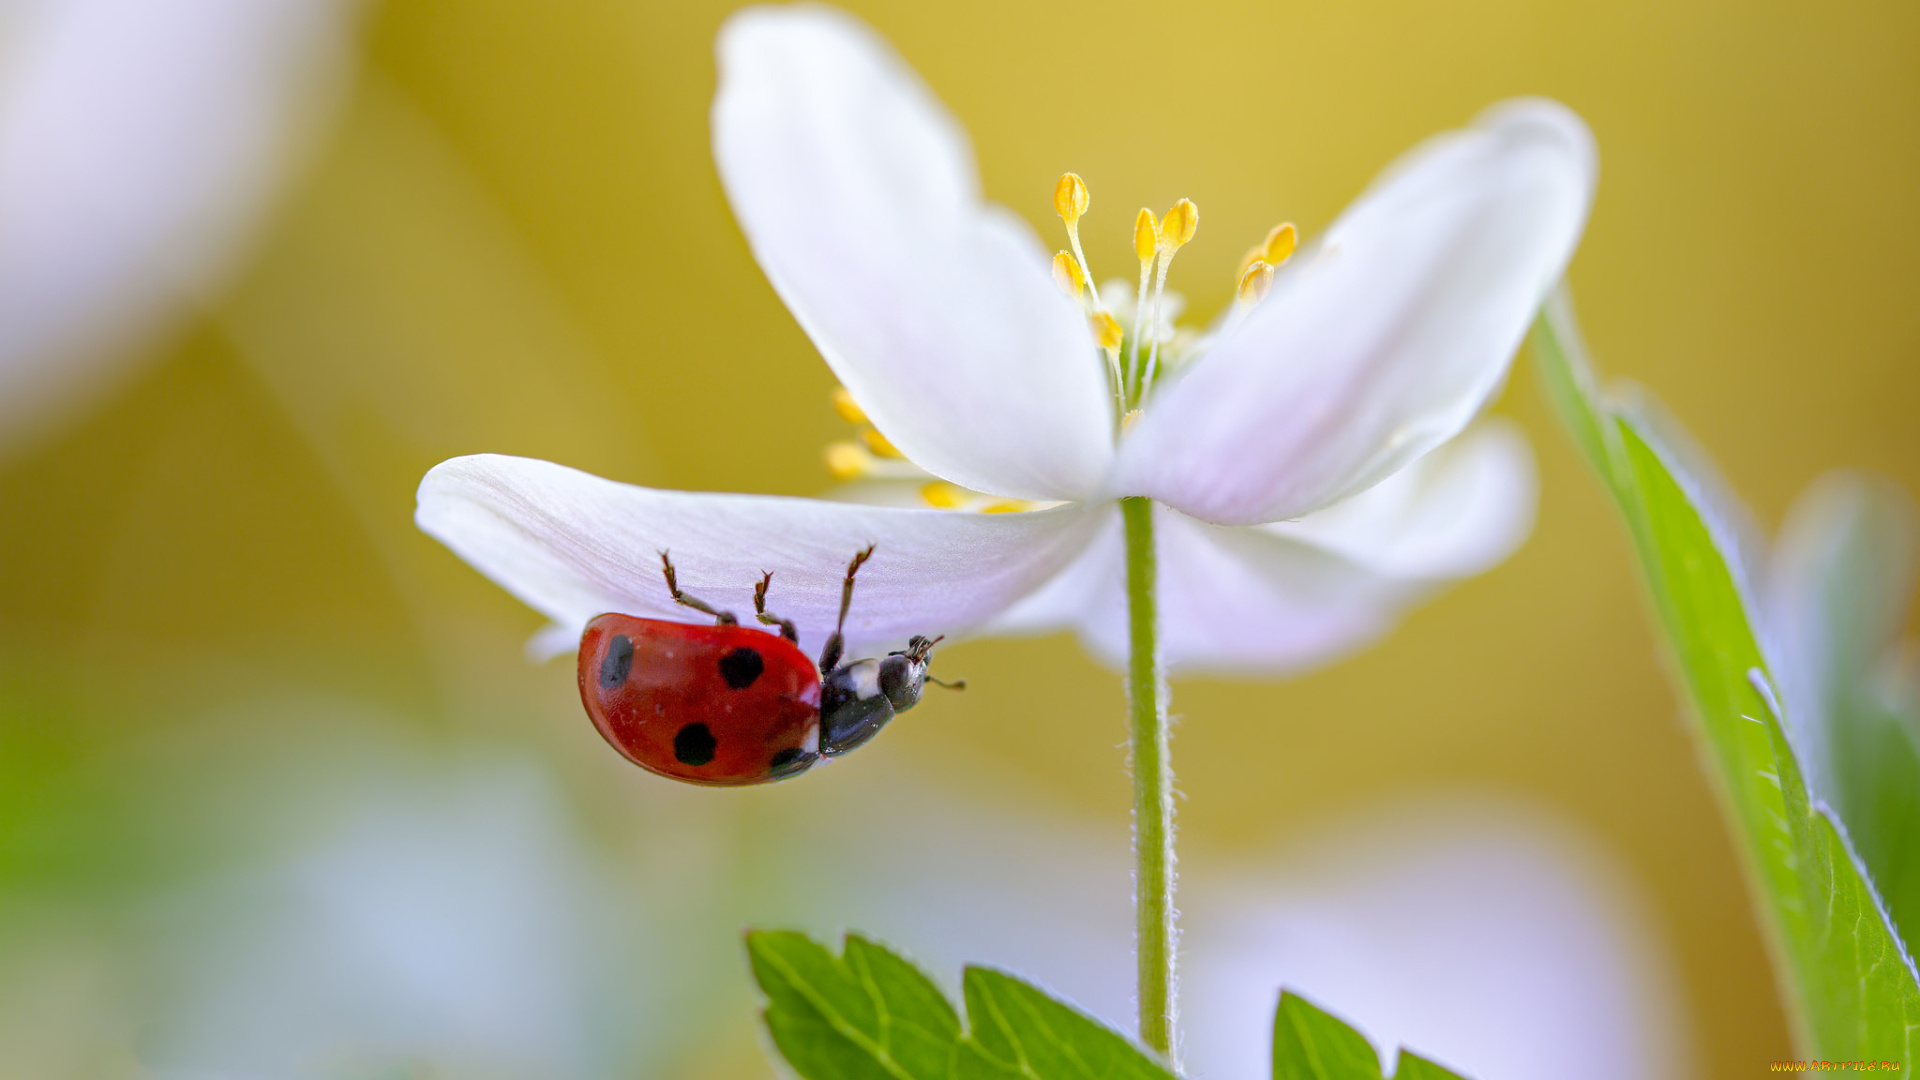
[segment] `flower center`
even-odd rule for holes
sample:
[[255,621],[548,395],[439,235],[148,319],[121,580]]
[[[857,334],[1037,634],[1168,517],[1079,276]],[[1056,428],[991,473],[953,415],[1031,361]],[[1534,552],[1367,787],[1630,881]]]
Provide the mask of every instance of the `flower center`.
[[[1067,228],[1071,248],[1055,254],[1053,267],[1056,284],[1083,307],[1094,338],[1106,360],[1108,378],[1115,398],[1118,437],[1137,417],[1164,371],[1193,358],[1202,342],[1199,336],[1174,329],[1180,300],[1165,289],[1168,271],[1175,254],[1191,240],[1199,224],[1197,206],[1184,197],[1159,218],[1143,207],[1134,218],[1133,248],[1140,263],[1138,283],[1128,304],[1124,285],[1096,290],[1087,286],[1094,279],[1080,241],[1078,225],[1090,206],[1089,189],[1079,174],[1065,173],[1054,189],[1054,206]],[[1290,258],[1297,244],[1297,229],[1289,222],[1277,226],[1243,258],[1236,280],[1236,318],[1265,298],[1276,269]],[[1123,331],[1120,317],[1130,310],[1132,331]],[[1168,363],[1162,368],[1163,347]]]
[[[1070,246],[1053,257],[1055,283],[1081,306],[1104,362],[1115,405],[1116,440],[1137,420],[1161,377],[1193,360],[1203,350],[1207,338],[1197,331],[1174,325],[1185,305],[1181,297],[1166,288],[1169,267],[1178,251],[1194,238],[1199,214],[1193,201],[1182,198],[1161,217],[1141,208],[1134,221],[1133,247],[1140,264],[1137,286],[1116,280],[1091,289],[1092,273],[1081,244],[1078,225],[1090,206],[1089,189],[1078,173],[1063,174],[1054,189],[1054,207],[1066,225]],[[874,427],[846,389],[837,387],[832,395],[835,412],[854,429],[855,439],[830,443],[824,454],[829,471],[840,482],[885,481],[918,483],[889,485],[872,492],[888,500],[911,490],[910,501],[932,508],[990,513],[1032,510],[1054,504],[1000,498],[976,492],[936,478],[909,460]],[[1293,223],[1282,223],[1243,256],[1236,278],[1235,307],[1229,322],[1241,318],[1266,297],[1276,272],[1294,253],[1299,235]]]

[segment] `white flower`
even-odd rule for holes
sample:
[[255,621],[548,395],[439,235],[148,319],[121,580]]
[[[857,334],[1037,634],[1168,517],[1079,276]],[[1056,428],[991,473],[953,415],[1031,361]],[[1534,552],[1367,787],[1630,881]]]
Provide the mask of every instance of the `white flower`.
[[712,602],[743,607],[762,569],[775,573],[769,607],[796,621],[809,648],[832,628],[846,558],[871,542],[879,548],[861,577],[847,634],[855,646],[899,642],[909,635],[1074,625],[1103,657],[1120,656],[1124,612],[1115,497],[1142,494],[1158,500],[1162,638],[1167,661],[1190,666],[1271,667],[1309,663],[1379,633],[1398,610],[1438,582],[1489,567],[1530,529],[1533,483],[1526,445],[1508,426],[1486,424],[1454,443],[1497,388],[1530,320],[1574,251],[1592,196],[1596,161],[1587,128],[1563,106],[1543,101],[1510,102],[1413,150],[1277,275],[1265,300],[1243,306],[1180,366],[1167,365],[1130,424],[1118,424],[1108,366],[1080,307],[1051,282],[1049,256],[1024,220],[982,198],[965,133],[913,74],[867,27],[829,8],[749,8],[722,30],[713,141],[723,184],[757,261],[888,449],[943,482],[998,504],[1038,509],[993,513],[652,490],[606,481],[545,462],[487,455],[449,460],[428,473],[419,491],[418,525],[556,623],[544,644],[564,649],[590,617],[609,611],[682,619],[659,578],[657,550],[671,549],[684,587]]
[[0,6],[0,445],[38,433],[102,389],[187,307],[206,298],[231,270],[299,146],[344,83],[354,0],[33,0]]

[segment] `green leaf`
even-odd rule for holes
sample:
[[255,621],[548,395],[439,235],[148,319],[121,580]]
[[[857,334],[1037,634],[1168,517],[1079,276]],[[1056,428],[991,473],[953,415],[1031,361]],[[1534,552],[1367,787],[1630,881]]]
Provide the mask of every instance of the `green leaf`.
[[746,942],[755,976],[769,1000],[764,1019],[777,1048],[804,1080],[1078,1080],[1175,1080],[1170,1070],[1121,1034],[1010,975],[982,968],[967,968],[962,982],[973,1031],[964,1037],[956,1011],[930,979],[906,960],[865,939],[849,934],[842,958],[798,932],[749,932]]
[[800,933],[753,931],[746,938],[754,975],[770,1001],[764,1016],[775,1045],[804,1080],[946,1080],[954,1048],[960,1037],[960,1024],[951,1005],[930,980],[905,960],[860,937],[848,936],[844,956],[838,957]]
[[971,1031],[955,1058],[954,1080],[995,1080],[1020,1076],[1030,1080],[1173,1080],[1171,1071],[1119,1033],[1015,977],[985,968],[968,967],[962,980]]
[[1398,1065],[1393,1080],[1463,1080],[1459,1075],[1435,1063],[1403,1050],[1399,1056]]
[[1364,1036],[1346,1024],[1296,994],[1283,992],[1275,1016],[1273,1046],[1273,1080],[1383,1080],[1379,1056]]
[[[1275,1015],[1273,1049],[1273,1080],[1384,1080],[1378,1054],[1364,1036],[1344,1022],[1296,994],[1284,991]],[[1458,1075],[1402,1049],[1392,1080],[1462,1080]]]
[[[932,981],[909,962],[864,938],[848,935],[841,958],[801,933],[753,931],[746,938],[753,971],[769,1002],[764,1017],[776,1047],[805,1080],[1177,1080],[1163,1061],[1123,1035],[1015,976],[982,967],[965,968],[962,985],[971,1031],[963,1035],[956,1012]],[[1296,995],[1283,993],[1275,1022],[1274,1067],[1276,1080],[1383,1080],[1377,1054],[1360,1033]],[[1455,1074],[1403,1050],[1395,1080],[1461,1080]]]
[[1597,394],[1564,299],[1555,299],[1537,325],[1534,339],[1548,393],[1613,494],[1632,536],[1648,592],[1676,658],[1678,675],[1754,888],[1763,926],[1785,964],[1780,976],[1796,1035],[1806,1055],[1845,1060],[1872,1058],[1910,1062],[1920,1031],[1920,980],[1853,852],[1829,815],[1812,807],[1780,714],[1772,679],[1758,645],[1736,507],[1719,491],[1709,466],[1646,410],[1630,410]]

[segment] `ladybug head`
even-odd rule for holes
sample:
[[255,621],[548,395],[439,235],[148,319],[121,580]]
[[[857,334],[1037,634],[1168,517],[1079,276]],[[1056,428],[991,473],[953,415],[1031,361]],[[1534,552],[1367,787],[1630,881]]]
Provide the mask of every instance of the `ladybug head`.
[[944,636],[931,639],[921,636],[911,638],[907,650],[891,652],[881,663],[878,679],[880,688],[897,712],[903,712],[917,704],[928,679],[927,670],[933,646],[943,639]]

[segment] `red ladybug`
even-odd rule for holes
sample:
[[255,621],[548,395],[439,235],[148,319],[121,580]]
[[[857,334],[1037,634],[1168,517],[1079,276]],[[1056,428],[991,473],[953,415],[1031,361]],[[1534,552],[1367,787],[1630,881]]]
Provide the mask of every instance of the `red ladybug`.
[[851,559],[844,581],[839,623],[825,644],[817,666],[799,649],[794,625],[765,611],[770,571],[755,588],[754,609],[760,623],[781,628],[777,634],[739,626],[736,618],[678,590],[673,565],[664,551],[661,556],[668,591],[676,602],[716,617],[717,625],[701,626],[615,614],[598,615],[585,628],[578,655],[578,680],[583,703],[596,728],[623,756],[651,772],[696,784],[727,786],[767,783],[800,774],[822,759],[842,755],[869,740],[897,714],[918,704],[926,681],[947,685],[926,675],[932,648],[940,639],[912,638],[906,650],[841,664],[844,625],[858,568],[874,551],[871,546]]

